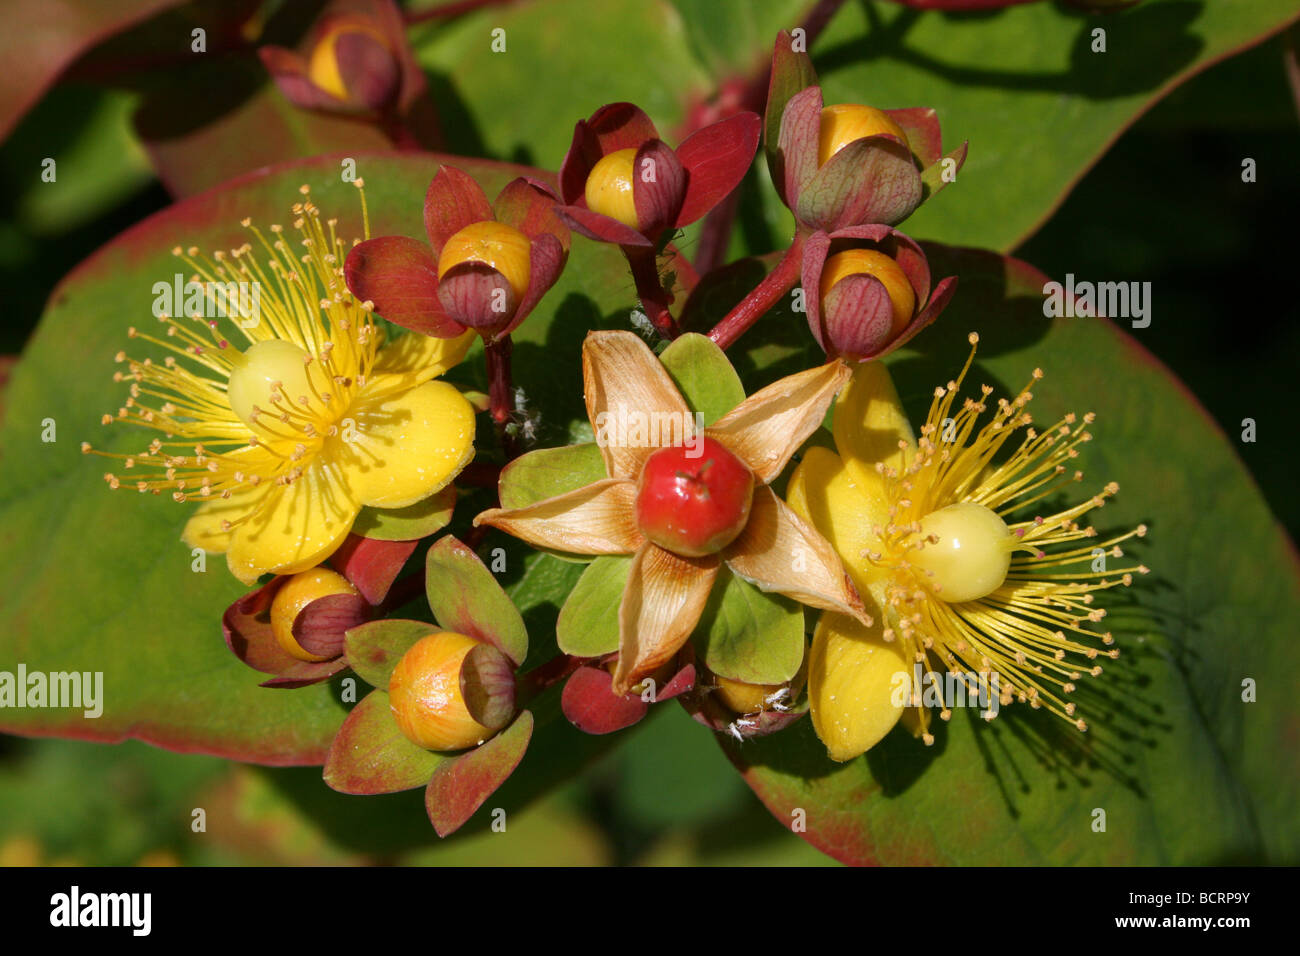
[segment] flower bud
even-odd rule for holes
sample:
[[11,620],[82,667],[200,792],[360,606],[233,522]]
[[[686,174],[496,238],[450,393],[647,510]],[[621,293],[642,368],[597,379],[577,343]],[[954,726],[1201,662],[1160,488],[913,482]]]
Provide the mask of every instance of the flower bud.
[[462,750],[479,745],[509,723],[515,712],[515,691],[513,667],[507,657],[490,645],[455,632],[438,632],[420,639],[406,652],[393,671],[389,683],[390,709],[402,733],[419,747],[436,751]]
[[330,658],[309,653],[300,645],[293,631],[294,623],[309,604],[321,598],[337,595],[359,596],[357,589],[342,575],[322,567],[315,568],[293,575],[281,585],[272,602],[270,613],[272,632],[277,642],[286,653],[299,660],[317,662]]
[[818,148],[818,167],[823,166],[835,154],[852,142],[874,135],[887,134],[894,136],[907,146],[909,142],[903,130],[887,113],[873,107],[856,104],[837,104],[823,107],[820,114]]
[[802,691],[806,680],[806,668],[807,654],[799,671],[791,681],[783,684],[753,684],[714,675],[714,695],[729,709],[740,716],[769,711],[783,711],[792,706]]
[[827,316],[828,323],[833,323],[835,318],[827,308],[827,298],[832,288],[843,279],[853,275],[868,275],[878,280],[884,285],[892,306],[892,315],[889,339],[898,335],[912,319],[916,306],[916,294],[907,276],[895,260],[876,250],[855,248],[842,251],[828,258],[822,271],[819,294],[822,310]]
[[387,39],[376,25],[358,16],[335,19],[323,31],[313,47],[307,61],[307,78],[318,88],[341,102],[352,103],[371,109],[380,109],[392,98],[399,83],[399,66]]
[[504,277],[514,294],[516,302],[522,301],[529,286],[531,268],[529,239],[521,231],[503,223],[490,220],[485,220],[469,224],[452,235],[443,246],[438,262],[438,277],[440,281],[453,268],[464,263],[479,263],[494,269]]
[[638,480],[635,502],[636,520],[641,531],[656,544],[680,556],[699,557],[718,552],[729,544],[741,533],[748,521],[754,487],[754,477],[748,466],[716,440],[704,436],[697,444],[660,448],[646,459]]
[[603,156],[593,167],[587,177],[585,188],[585,197],[588,208],[595,212],[609,217],[633,229],[640,229],[635,203],[633,186],[636,149],[629,148],[616,151]]

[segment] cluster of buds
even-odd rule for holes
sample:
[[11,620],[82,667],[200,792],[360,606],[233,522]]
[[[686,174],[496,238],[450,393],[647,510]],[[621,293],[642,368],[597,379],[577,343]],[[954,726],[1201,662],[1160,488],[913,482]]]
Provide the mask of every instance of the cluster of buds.
[[471,327],[489,343],[501,340],[519,325],[558,279],[567,258],[570,231],[556,215],[556,197],[542,182],[520,176],[506,185],[492,205],[475,179],[453,167],[442,166],[431,182],[424,202],[424,219],[429,243],[402,236],[383,236],[364,241],[350,250],[344,267],[347,286],[360,300],[372,302],[377,313],[398,325],[438,338],[453,338]]
[[776,301],[801,281],[809,327],[828,355],[859,362],[876,358],[899,346],[936,317],[954,290],[955,278],[944,279],[931,291],[928,263],[918,245],[892,227],[954,179],[966,156],[966,143],[943,156],[939,124],[934,109],[915,108],[884,110],[864,104],[825,104],[809,55],[796,47],[789,34],[782,32],[776,40],[764,125],[765,152],[778,194],[794,215],[797,227],[791,246],[763,283],[718,324],[709,336],[725,348]]
[[460,828],[521,762],[531,737],[534,717],[522,705],[515,673],[527,657],[528,639],[521,616],[475,553],[453,537],[443,537],[431,547],[426,558],[425,585],[435,623],[391,618],[355,626],[346,632],[343,649],[344,662],[374,688],[349,714],[335,738],[325,764],[324,778],[333,789],[352,794],[390,793],[425,785],[427,813],[441,837]]

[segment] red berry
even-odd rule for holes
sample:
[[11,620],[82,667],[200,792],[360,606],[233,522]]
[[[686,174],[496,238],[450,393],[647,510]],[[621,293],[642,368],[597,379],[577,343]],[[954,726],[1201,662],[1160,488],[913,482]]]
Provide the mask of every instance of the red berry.
[[738,536],[748,521],[755,479],[746,464],[715,440],[705,437],[700,443],[659,449],[648,457],[639,476],[635,506],[638,526],[652,542],[680,556],[697,557],[718,552]]

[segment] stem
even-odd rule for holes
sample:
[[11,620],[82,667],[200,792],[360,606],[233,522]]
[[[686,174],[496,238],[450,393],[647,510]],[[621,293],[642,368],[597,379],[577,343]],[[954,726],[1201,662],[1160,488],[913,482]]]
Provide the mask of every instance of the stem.
[[498,438],[502,446],[507,462],[518,456],[518,449],[515,437],[507,432],[506,427],[514,411],[513,397],[511,385],[511,364],[512,342],[508,334],[494,341],[485,341],[485,354],[489,383],[489,409],[495,425]]
[[708,337],[721,348],[727,349],[783,296],[796,286],[800,279],[804,236],[797,232],[789,247],[775,267],[752,292],[739,303],[713,328]]
[[670,297],[663,287],[658,273],[656,256],[652,249],[637,247],[623,247],[631,269],[638,295],[650,321],[661,337],[671,340],[679,336],[680,331],[669,310]]
[[516,694],[516,706],[522,708],[531,700],[570,675],[585,663],[584,659],[570,656],[562,653],[536,668],[519,679]]

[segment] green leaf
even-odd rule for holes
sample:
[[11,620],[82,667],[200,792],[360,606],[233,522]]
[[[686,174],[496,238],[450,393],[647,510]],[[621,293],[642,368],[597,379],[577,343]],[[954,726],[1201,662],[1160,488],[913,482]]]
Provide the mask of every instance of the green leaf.
[[[1009,250],[1033,232],[1121,132],[1174,86],[1233,52],[1267,38],[1298,17],[1291,0],[1264,0],[1248,4],[1147,0],[1132,8],[1103,17],[1084,17],[1049,3],[1028,3],[985,16],[922,12],[887,3],[845,4],[811,50],[827,102],[864,102],[882,108],[924,106],[938,109],[946,151],[969,139],[969,159],[945,194],[927,202],[901,226],[906,232],[958,244]],[[1093,52],[1095,28],[1105,31],[1106,52]]]
[[429,604],[435,618],[444,629],[488,642],[512,660],[516,666],[523,664],[528,652],[528,636],[520,614],[491,573],[473,551],[452,536],[440,538],[428,551],[426,563],[426,588]]
[[401,731],[392,715],[388,692],[374,689],[351,711],[333,743],[323,770],[324,781],[332,788],[344,793],[365,795],[398,792],[425,785],[435,770],[449,758],[421,748],[409,740]]
[[705,424],[710,425],[745,399],[745,393],[739,377],[724,352],[707,337],[696,333],[686,333],[671,343],[660,356],[661,361],[693,410],[703,415]]
[[349,666],[364,680],[376,689],[387,691],[393,670],[404,655],[421,638],[437,632],[438,628],[426,622],[389,618],[369,622],[350,629],[345,633],[344,652]]
[[557,645],[564,653],[580,657],[600,657],[616,651],[619,645],[619,608],[631,565],[631,556],[599,556],[589,564],[561,609],[556,626]]
[[724,677],[753,684],[780,684],[792,679],[799,669],[805,651],[804,618],[801,605],[781,595],[763,592],[724,568],[711,594],[694,636],[708,669]]
[[[927,250],[938,275],[959,271],[962,290],[937,324],[888,361],[913,422],[923,419],[934,385],[950,380],[969,352],[966,333],[976,329],[982,337],[967,389],[986,381],[1002,395],[1014,393],[1038,365],[1047,375],[1034,388],[1034,420],[1049,423],[1068,411],[1095,411],[1094,439],[1081,449],[1086,489],[1116,479],[1122,490],[1095,519],[1101,533],[1148,523],[1148,536],[1124,545],[1132,558],[1153,568],[1131,588],[1100,601],[1122,654],[1097,678],[1083,678],[1077,698],[1090,729],[1084,735],[1051,714],[1012,704],[988,725],[967,708],[936,724],[937,743],[928,749],[900,726],[863,757],[840,766],[827,759],[808,722],[727,751],[778,820],[788,823],[795,808],[807,811],[808,840],[844,862],[893,864],[1101,864],[1198,865],[1239,861],[1293,863],[1300,859],[1300,836],[1293,822],[1300,778],[1296,749],[1287,742],[1297,719],[1294,697],[1276,682],[1292,672],[1293,622],[1300,614],[1296,556],[1225,436],[1167,370],[1131,336],[1104,319],[1044,319],[1041,274],[1015,260],[931,246]],[[1258,681],[1258,701],[1243,702],[1243,680]],[[1096,807],[1108,814],[1105,832],[1092,830]]]
[[504,508],[520,508],[608,478],[600,450],[594,442],[535,450],[517,458],[503,469],[499,485],[501,503]]
[[451,520],[457,496],[455,486],[450,486],[416,504],[401,509],[383,509],[368,507],[362,509],[353,526],[353,532],[368,538],[390,541],[413,541],[432,535],[447,525]]
[[[156,745],[272,764],[320,764],[346,714],[335,682],[288,691],[259,688],[261,677],[227,650],[221,632],[221,614],[245,589],[229,575],[220,556],[209,555],[203,572],[178,537],[193,508],[159,496],[110,491],[100,480],[105,464],[79,452],[82,439],[121,454],[139,451],[141,433],[99,426],[100,415],[116,410],[127,397],[125,384],[112,382],[113,354],[126,345],[127,328],[147,317],[153,283],[177,272],[172,246],[194,244],[205,250],[232,248],[246,240],[238,219],[250,215],[257,223],[290,222],[300,183],[311,183],[313,199],[348,237],[362,234],[356,188],[340,179],[337,160],[328,157],[266,170],[172,206],[114,240],[71,273],[55,293],[5,392],[6,411],[0,434],[0,565],[7,569],[0,610],[6,625],[0,636],[0,660],[24,662],[30,671],[87,671],[104,673],[104,713],[96,720],[70,709],[6,708],[0,712],[0,728],[13,733],[67,735],[112,742],[135,736]],[[632,295],[621,254],[594,242],[575,243],[565,275],[515,336],[516,380],[547,415],[542,424],[567,434],[571,421],[584,418],[580,363],[555,363],[554,354],[575,355],[588,328],[626,322]],[[365,177],[373,233],[423,236],[422,197],[440,161],[453,162],[480,178],[491,195],[524,169],[459,158],[406,154],[390,156],[358,155],[358,174]],[[537,607],[558,607],[563,590],[533,599]],[[57,423],[57,442],[41,441],[46,418]],[[462,366],[452,370],[463,379],[483,372]],[[164,354],[140,342],[142,356]],[[548,587],[577,579],[552,577]]]

